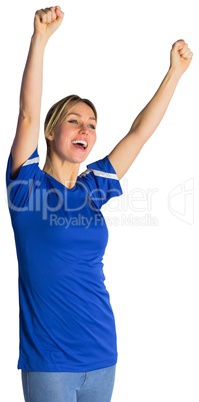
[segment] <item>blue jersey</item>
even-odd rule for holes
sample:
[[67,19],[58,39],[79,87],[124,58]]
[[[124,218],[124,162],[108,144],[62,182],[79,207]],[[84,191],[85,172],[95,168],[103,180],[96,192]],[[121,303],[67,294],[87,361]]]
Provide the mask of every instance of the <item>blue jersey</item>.
[[69,189],[51,176],[40,169],[38,164],[39,159],[37,149],[21,168],[18,177],[14,180],[10,179],[11,156],[9,157],[6,176],[9,208],[15,239],[19,271],[20,340],[20,347],[18,365],[19,369],[34,371],[66,371],[77,372],[94,370],[114,365],[117,360],[117,344],[114,315],[111,307],[109,294],[104,283],[103,258],[108,238],[108,232],[106,224],[100,209],[111,197],[120,195],[122,191],[117,177],[108,157],[88,165],[86,171],[78,177],[73,187]]

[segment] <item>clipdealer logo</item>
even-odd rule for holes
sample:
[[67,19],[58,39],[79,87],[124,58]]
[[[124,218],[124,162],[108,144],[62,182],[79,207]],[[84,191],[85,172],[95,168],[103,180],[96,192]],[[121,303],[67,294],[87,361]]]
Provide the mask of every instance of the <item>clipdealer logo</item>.
[[[31,211],[41,212],[43,220],[47,220],[50,213],[51,225],[61,226],[76,225],[80,224],[84,227],[88,228],[92,224],[82,214],[87,198],[86,196],[78,205],[68,205],[67,192],[63,194],[59,189],[53,189],[47,190],[40,187],[40,182],[38,182],[34,193],[32,190],[33,186],[33,180],[22,180],[11,184],[8,188],[7,196],[10,209],[14,212]],[[103,211],[105,219],[109,225],[118,226],[159,226],[159,217],[154,214],[154,197],[158,203],[159,188],[143,188],[139,187],[133,188],[129,188],[129,183],[126,179],[123,183],[123,197],[110,197],[109,202],[103,205]],[[167,211],[180,221],[190,225],[194,224],[194,178],[190,178],[173,187],[165,196]],[[29,194],[28,202],[21,206],[15,205],[15,200],[12,193],[15,189],[15,185],[26,186]],[[70,211],[76,211],[76,216],[72,219],[60,217],[59,210]],[[93,199],[102,200],[106,199],[106,195],[102,189],[96,196],[95,191],[91,194]],[[91,203],[90,205],[91,209],[95,208]],[[93,224],[99,224],[98,221]],[[117,189],[115,189],[114,194],[116,193]]]

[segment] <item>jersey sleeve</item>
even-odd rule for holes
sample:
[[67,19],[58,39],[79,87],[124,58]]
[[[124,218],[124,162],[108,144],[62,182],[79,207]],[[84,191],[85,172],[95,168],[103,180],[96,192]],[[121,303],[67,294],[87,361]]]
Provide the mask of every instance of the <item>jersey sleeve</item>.
[[11,178],[11,170],[12,158],[11,154],[9,155],[6,172],[6,180],[7,192],[8,204],[10,213],[12,219],[16,213],[27,210],[29,205],[32,189],[36,181],[38,181],[40,177],[39,176],[40,169],[38,168],[39,158],[37,148],[26,162],[21,166],[18,176],[14,179]]
[[80,177],[84,179],[84,183],[86,186],[89,193],[89,197],[98,209],[99,209],[108,201],[113,197],[122,195],[122,189],[119,180],[115,171],[112,165],[107,156],[106,157],[91,164],[87,165],[87,169]]

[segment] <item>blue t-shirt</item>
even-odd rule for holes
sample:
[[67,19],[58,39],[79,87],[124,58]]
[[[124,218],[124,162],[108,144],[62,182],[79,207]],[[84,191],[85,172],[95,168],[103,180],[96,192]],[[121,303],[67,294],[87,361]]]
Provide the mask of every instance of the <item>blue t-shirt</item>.
[[6,176],[9,208],[15,239],[19,270],[20,339],[20,347],[18,365],[19,369],[34,371],[66,371],[77,372],[94,370],[114,365],[117,360],[117,344],[114,317],[110,302],[109,294],[104,283],[105,279],[103,271],[103,258],[108,238],[108,232],[106,224],[100,209],[110,198],[122,194],[120,184],[108,157],[88,165],[86,171],[79,176],[73,188],[69,189],[51,176],[40,169],[38,164],[39,160],[37,149],[21,168],[18,177],[14,180],[10,179],[11,156],[9,157]]

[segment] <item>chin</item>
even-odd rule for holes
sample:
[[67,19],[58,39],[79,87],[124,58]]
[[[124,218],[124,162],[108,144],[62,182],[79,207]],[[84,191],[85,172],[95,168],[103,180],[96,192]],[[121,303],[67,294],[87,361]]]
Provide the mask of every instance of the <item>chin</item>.
[[84,162],[87,158],[91,151],[90,149],[88,152],[88,150],[84,152],[81,153],[83,154],[76,155],[74,156],[74,160],[76,163],[80,163]]

